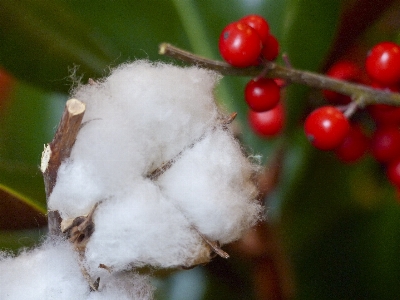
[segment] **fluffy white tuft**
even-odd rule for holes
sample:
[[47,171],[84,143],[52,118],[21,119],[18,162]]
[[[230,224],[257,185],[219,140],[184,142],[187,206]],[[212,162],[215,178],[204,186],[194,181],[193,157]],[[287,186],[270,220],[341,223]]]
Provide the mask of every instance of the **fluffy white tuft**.
[[83,277],[78,264],[77,255],[73,250],[70,244],[64,241],[49,241],[39,248],[29,252],[22,253],[17,257],[3,255],[0,261],[0,299],[18,300],[21,299],[31,300],[54,299],[86,299],[89,293],[89,288]]
[[242,154],[240,147],[230,134],[223,130],[218,130],[208,133],[206,138],[198,143],[175,162],[174,166],[160,177],[159,184],[164,194],[173,201],[180,210],[187,218],[190,223],[211,240],[218,240],[222,245],[238,239],[242,235],[243,231],[254,225],[257,220],[256,216],[261,213],[259,204],[252,199],[257,193],[254,185],[249,180],[254,170],[252,166]]
[[0,252],[0,299],[5,300],[49,300],[53,299],[62,300],[127,299],[137,299],[141,300],[152,299],[153,288],[150,284],[147,276],[143,276],[128,273],[124,275],[119,274],[115,274],[101,277],[99,291],[94,292],[90,292],[89,285],[83,276],[77,252],[72,249],[72,245],[67,241],[59,239],[48,239],[44,244],[32,251],[26,251],[15,257]]
[[190,265],[202,252],[202,241],[200,236],[190,227],[190,223],[171,201],[163,196],[156,184],[146,179],[134,183],[127,191],[128,195],[119,195],[112,199],[105,201],[97,210],[95,216],[95,231],[86,249],[86,257],[90,266],[97,266],[100,262],[119,270],[125,269],[129,265],[137,267],[148,265],[165,268],[182,265]]

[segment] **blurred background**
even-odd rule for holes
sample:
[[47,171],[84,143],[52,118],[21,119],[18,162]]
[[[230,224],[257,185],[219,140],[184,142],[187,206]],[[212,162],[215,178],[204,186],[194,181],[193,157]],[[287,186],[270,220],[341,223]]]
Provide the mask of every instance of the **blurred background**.
[[[334,62],[344,58],[353,60],[362,67],[367,51],[376,43],[385,40],[400,42],[400,0],[369,0],[233,0],[229,1],[197,0],[107,0],[103,1],[85,0],[0,0],[0,250],[17,252],[38,243],[46,232],[46,204],[43,182],[39,167],[43,145],[52,139],[70,89],[76,81],[106,76],[112,68],[121,63],[138,59],[161,60],[181,64],[158,54],[158,44],[167,42],[200,55],[219,60],[218,47],[219,34],[226,25],[248,14],[260,14],[268,20],[272,33],[279,39],[281,52],[287,54],[294,68],[324,73]],[[320,92],[298,85],[289,85],[285,90],[286,125],[284,131],[276,138],[260,138],[253,134],[247,123],[247,107],[243,98],[244,85],[251,78],[225,77],[215,93],[219,102],[227,112],[239,112],[234,127],[248,154],[259,155],[265,168],[258,180],[266,208],[267,221],[250,232],[242,240],[223,248],[232,255],[228,261],[218,258],[208,265],[154,279],[158,299],[397,299],[400,294],[400,216],[399,197],[386,178],[384,168],[368,155],[353,164],[342,163],[333,153],[319,151],[311,147],[304,136],[302,124],[306,115],[312,108],[325,104]]]

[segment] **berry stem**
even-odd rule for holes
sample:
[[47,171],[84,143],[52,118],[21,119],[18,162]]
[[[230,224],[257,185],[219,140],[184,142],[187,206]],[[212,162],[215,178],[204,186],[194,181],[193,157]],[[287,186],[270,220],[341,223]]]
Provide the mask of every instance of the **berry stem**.
[[288,53],[283,53],[282,55],[282,59],[286,67],[290,69],[293,69],[291,62],[288,55],[286,54]]
[[359,105],[359,103],[355,101],[353,101],[347,105],[347,107],[343,113],[346,118],[349,119],[356,111]]
[[266,62],[264,65],[244,68],[235,68],[226,63],[221,61],[211,60],[181,49],[167,43],[162,43],[159,47],[159,54],[164,55],[187,62],[194,65],[217,71],[223,75],[242,76],[248,76],[257,77],[266,68],[265,76],[271,78],[279,78],[284,79],[292,83],[297,83],[320,89],[325,89],[335,91],[339,93],[351,96],[354,99],[363,99],[362,103],[358,102],[358,105],[365,104],[372,104],[379,103],[400,106],[400,93],[395,93],[384,90],[374,89],[364,85],[352,83],[322,75],[317,73],[289,68],[281,66],[273,62]]

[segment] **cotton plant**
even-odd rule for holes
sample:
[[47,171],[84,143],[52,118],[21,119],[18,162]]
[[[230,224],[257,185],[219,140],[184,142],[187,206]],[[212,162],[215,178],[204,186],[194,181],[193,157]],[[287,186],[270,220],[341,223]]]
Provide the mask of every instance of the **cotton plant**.
[[[235,115],[225,116],[214,102],[213,90],[220,77],[216,72],[192,66],[184,68],[162,63],[152,63],[142,60],[119,66],[106,78],[74,88],[67,106],[80,109],[81,118],[75,125],[77,135],[71,135],[72,130],[59,130],[52,143],[44,149],[41,168],[45,178],[49,215],[56,214],[49,221],[56,229],[39,248],[21,253],[17,258],[4,254],[0,257],[0,286],[9,286],[0,290],[0,299],[152,299],[152,289],[148,275],[142,275],[142,269],[188,268],[209,262],[215,254],[227,258],[228,254],[222,250],[222,246],[238,239],[262,217],[262,207],[256,199],[257,189],[253,182],[257,167],[246,155],[228,127]],[[64,148],[53,143],[65,139],[72,147],[63,155]],[[72,121],[63,117],[61,122],[71,126]],[[51,162],[55,159],[61,160],[57,166]]]

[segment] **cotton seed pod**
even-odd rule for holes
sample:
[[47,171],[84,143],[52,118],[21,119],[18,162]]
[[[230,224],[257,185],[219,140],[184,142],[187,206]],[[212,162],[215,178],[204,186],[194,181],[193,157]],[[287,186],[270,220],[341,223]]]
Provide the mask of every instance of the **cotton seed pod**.
[[94,228],[80,246],[79,242],[82,226],[65,230],[70,238],[75,235],[74,243],[84,255],[85,263],[93,274],[99,272],[99,265],[118,271],[147,266],[158,268],[188,267],[209,262],[214,252],[222,256],[228,256],[219,246],[236,240],[261,218],[262,207],[256,200],[257,190],[251,179],[258,168],[246,156],[228,128],[229,118],[220,112],[213,97],[213,90],[220,77],[214,72],[194,67],[183,68],[161,63],[152,64],[146,61],[138,61],[117,67],[109,77],[80,86],[71,95],[86,104],[86,109],[82,124],[69,158],[60,165],[55,186],[49,198],[49,209],[58,211],[65,223],[90,216]]

